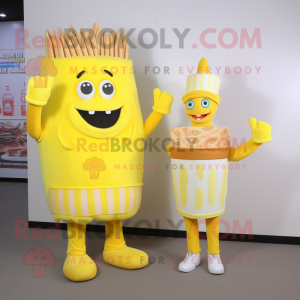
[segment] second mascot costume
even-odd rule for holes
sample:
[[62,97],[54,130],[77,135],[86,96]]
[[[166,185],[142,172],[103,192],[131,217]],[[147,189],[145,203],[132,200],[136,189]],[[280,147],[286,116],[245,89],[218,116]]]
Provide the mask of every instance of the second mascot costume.
[[[191,152],[189,157],[184,157],[184,161],[180,161],[181,167],[177,169],[179,176],[173,170],[173,178],[177,211],[183,215],[186,227],[188,252],[185,258],[179,265],[179,270],[183,272],[192,272],[200,262],[200,254],[201,250],[199,240],[198,219],[206,219],[206,226],[208,246],[208,269],[211,274],[220,274],[224,273],[224,267],[221,260],[219,245],[219,216],[225,212],[224,194],[227,189],[226,186],[227,176],[223,177],[224,187],[224,193],[220,193],[221,189],[216,188],[213,183],[222,180],[223,172],[226,176],[227,170],[219,172],[221,176],[218,176],[214,170],[208,171],[212,175],[209,179],[212,188],[213,196],[212,202],[209,199],[211,195],[204,194],[201,188],[197,189],[200,194],[195,194],[195,190],[191,190],[190,193],[194,197],[187,198],[187,189],[192,189],[194,185],[198,186],[204,181],[206,182],[208,176],[205,178],[198,176],[201,180],[197,179],[197,172],[184,167],[187,159],[191,164],[195,164],[192,157],[196,155],[197,151],[195,150]],[[210,74],[208,64],[206,59],[202,58],[198,65],[198,69],[197,74],[193,74],[189,76],[187,82],[186,93],[182,98],[185,108],[185,112],[190,120],[192,128],[188,127],[182,128],[175,128],[170,131],[177,132],[178,137],[183,134],[189,134],[194,135],[200,132],[210,132],[215,130],[224,131],[227,135],[230,130],[214,127],[213,129],[212,121],[220,102],[219,91],[220,79],[217,75]],[[271,125],[252,118],[248,121],[252,131],[252,138],[237,148],[231,146],[228,150],[228,161],[238,161],[244,159],[258,149],[262,144],[271,140]],[[173,163],[177,161],[174,159],[179,153],[173,140],[173,147],[168,146]],[[217,207],[217,210],[209,214],[201,214],[202,206],[209,211],[213,211],[213,206]],[[215,201],[216,195],[215,191],[224,196],[219,206],[219,201]],[[207,140],[213,142],[214,137]],[[180,181],[180,185],[175,183]]]
[[67,222],[68,232],[68,248],[63,270],[65,276],[72,281],[84,281],[94,278],[97,272],[96,264],[86,253],[85,237],[87,224],[94,220],[105,222],[106,235],[103,256],[105,262],[124,269],[140,269],[148,264],[147,253],[127,246],[123,237],[122,220],[130,218],[137,213],[141,202],[143,170],[143,141],[159,123],[164,114],[169,114],[173,98],[170,94],[155,88],[153,111],[144,124],[142,117],[135,81],[132,61],[128,59],[128,47],[126,35],[121,38],[120,33],[103,34],[96,23],[93,27],[94,35],[86,33],[83,29],[76,33],[72,27],[68,34],[63,33],[58,39],[55,33],[46,32],[46,42],[47,58],[43,58],[44,65],[39,67],[45,77],[34,77],[29,80],[26,99],[29,104],[27,116],[28,133],[38,142],[42,175],[48,207],[54,219]]

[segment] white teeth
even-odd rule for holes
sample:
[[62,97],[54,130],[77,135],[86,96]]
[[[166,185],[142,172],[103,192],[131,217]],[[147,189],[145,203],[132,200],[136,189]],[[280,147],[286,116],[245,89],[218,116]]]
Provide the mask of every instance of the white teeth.
[[199,118],[197,118],[197,120],[202,120]]
[[196,115],[196,117],[201,117],[201,115]]
[[95,114],[95,111],[89,111],[90,116],[91,114]]
[[105,111],[106,114],[111,114],[111,111]]

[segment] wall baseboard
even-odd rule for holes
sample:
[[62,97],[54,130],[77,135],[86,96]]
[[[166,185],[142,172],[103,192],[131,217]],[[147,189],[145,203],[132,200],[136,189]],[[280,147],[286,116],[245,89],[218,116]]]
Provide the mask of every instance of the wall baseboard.
[[0,177],[0,182],[19,182],[28,183],[28,179],[26,178],[20,178],[4,177]]
[[[220,240],[259,243],[286,244],[296,245],[300,245],[300,237],[286,236],[257,235],[241,234],[236,234],[220,233]],[[172,230],[160,229],[142,228],[128,227],[124,227],[123,230],[124,234],[138,235],[153,236],[165,237],[182,238],[186,238],[186,231]],[[46,229],[50,227],[54,228],[61,230],[67,230],[67,224],[65,223],[44,222],[28,221],[28,227],[31,228],[39,227],[40,228]],[[87,227],[87,231],[94,232],[105,232],[105,225],[96,225],[88,224]],[[206,239],[206,232],[200,232],[200,238]]]

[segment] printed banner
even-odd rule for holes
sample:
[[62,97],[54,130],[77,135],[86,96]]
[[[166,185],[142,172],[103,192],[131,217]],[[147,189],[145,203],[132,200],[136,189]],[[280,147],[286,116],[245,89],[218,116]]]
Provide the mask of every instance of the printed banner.
[[0,105],[0,118],[8,116],[26,116],[26,104],[25,97],[26,93],[25,80],[25,64],[24,49],[0,49],[0,95],[2,98]]
[[0,123],[0,168],[27,169],[27,131],[26,122],[23,120],[6,120],[8,121],[1,120]]

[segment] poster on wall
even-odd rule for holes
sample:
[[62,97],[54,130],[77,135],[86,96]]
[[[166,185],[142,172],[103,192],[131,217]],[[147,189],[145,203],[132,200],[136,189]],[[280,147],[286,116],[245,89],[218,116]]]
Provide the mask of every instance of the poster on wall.
[[22,178],[27,177],[27,138],[26,115],[26,104],[25,97],[26,93],[25,74],[25,64],[24,49],[0,49],[0,177],[9,177]]
[[10,116],[26,116],[26,106],[25,97],[26,93],[25,86],[25,64],[24,49],[16,49],[12,50],[0,49],[0,94],[2,98],[0,105],[0,118]]
[[26,122],[23,120],[6,120],[8,121],[1,120],[0,123],[0,168],[21,169],[27,169],[27,131]]

